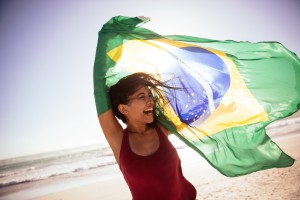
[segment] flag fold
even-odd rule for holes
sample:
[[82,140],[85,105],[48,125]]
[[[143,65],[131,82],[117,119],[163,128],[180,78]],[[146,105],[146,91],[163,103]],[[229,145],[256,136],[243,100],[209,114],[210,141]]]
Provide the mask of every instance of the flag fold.
[[265,127],[273,121],[289,116],[300,109],[300,61],[297,55],[287,49],[281,44],[277,42],[260,42],[256,43],[227,40],[223,41],[187,36],[177,35],[163,36],[139,26],[144,23],[150,18],[117,16],[105,23],[98,35],[98,42],[94,66],[94,92],[97,111],[99,115],[110,108],[108,89],[123,77],[136,72],[143,72],[157,74],[162,81],[170,80],[169,84],[176,87],[184,88],[184,90],[171,90],[172,95],[165,95],[169,102],[168,107],[163,109],[157,108],[160,116],[167,120],[162,121],[163,125],[201,155],[214,167],[226,176],[238,176],[273,167],[288,167],[294,163],[294,159],[283,152],[269,137],[265,131]]

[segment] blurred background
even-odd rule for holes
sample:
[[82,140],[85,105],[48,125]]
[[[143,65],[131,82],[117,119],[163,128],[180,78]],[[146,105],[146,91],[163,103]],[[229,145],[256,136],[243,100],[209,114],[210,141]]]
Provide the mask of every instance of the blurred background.
[[171,0],[156,1],[134,0],[119,1],[115,0],[106,1],[100,0],[54,0],[50,1],[28,0],[3,0],[0,4],[0,160],[15,157],[89,145],[106,143],[98,123],[93,93],[93,66],[99,30],[111,17],[119,15],[130,16],[148,16],[152,20],[143,26],[163,35],[189,35],[212,39],[246,41],[256,42],[261,41],[278,41],[300,56],[299,34],[300,0],[281,0],[277,1],[265,0],[240,1],[236,0],[218,1],[190,0],[175,2]]

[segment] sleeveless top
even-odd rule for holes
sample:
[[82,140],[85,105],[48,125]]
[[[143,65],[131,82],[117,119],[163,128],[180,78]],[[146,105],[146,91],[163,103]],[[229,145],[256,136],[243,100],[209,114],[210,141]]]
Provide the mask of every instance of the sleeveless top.
[[196,200],[196,189],[191,183],[186,180],[182,173],[181,162],[177,152],[164,133],[156,126],[156,131],[159,137],[159,142],[160,142],[158,150],[149,156],[143,156],[135,154],[131,149],[129,143],[128,133],[125,129],[123,136],[119,160],[120,169],[123,174],[124,178],[128,185],[132,195],[133,200]]

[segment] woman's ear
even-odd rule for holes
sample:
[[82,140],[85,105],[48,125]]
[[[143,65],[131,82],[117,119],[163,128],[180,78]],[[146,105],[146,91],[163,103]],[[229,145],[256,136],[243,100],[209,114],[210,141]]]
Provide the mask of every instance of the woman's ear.
[[127,115],[128,113],[128,109],[127,111],[126,105],[122,104],[120,104],[118,105],[118,109],[123,115]]

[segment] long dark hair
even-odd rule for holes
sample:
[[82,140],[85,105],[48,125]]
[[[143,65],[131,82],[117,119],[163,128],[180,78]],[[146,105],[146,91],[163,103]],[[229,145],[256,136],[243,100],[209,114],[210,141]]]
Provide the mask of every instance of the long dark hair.
[[[154,98],[155,105],[163,110],[164,106],[168,103],[168,101],[165,95],[168,94],[172,94],[169,91],[172,89],[178,89],[174,87],[167,84],[167,82],[159,81],[155,76],[159,77],[159,75],[149,74],[141,72],[137,72],[139,73],[134,73],[125,77],[121,79],[114,85],[110,87],[109,93],[113,112],[116,117],[120,119],[125,123],[127,122],[125,116],[119,111],[118,106],[121,104],[126,104],[129,102],[128,97],[138,90],[142,86],[147,86],[150,90]],[[155,125],[158,120],[158,114],[154,111],[154,120],[149,126]],[[159,101],[155,100],[159,98]]]

